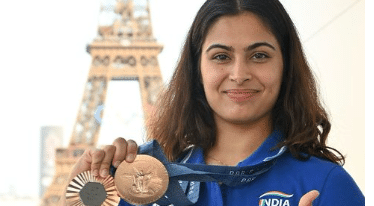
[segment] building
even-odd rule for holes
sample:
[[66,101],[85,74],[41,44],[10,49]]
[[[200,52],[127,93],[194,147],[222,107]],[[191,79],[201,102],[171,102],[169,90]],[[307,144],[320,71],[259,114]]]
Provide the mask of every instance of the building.
[[41,137],[40,168],[40,177],[39,196],[42,197],[44,193],[47,188],[52,182],[55,171],[55,152],[57,147],[62,147],[63,139],[63,130],[61,126],[43,126],[40,131]]

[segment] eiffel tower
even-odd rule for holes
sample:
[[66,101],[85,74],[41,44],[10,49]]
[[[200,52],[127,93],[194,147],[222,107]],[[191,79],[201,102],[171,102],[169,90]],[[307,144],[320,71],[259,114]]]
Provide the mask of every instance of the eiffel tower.
[[[55,174],[52,182],[46,191],[41,201],[40,205],[45,206],[57,205],[62,194],[67,184],[69,174],[73,166],[77,160],[83,153],[86,148],[91,147],[95,147],[98,140],[101,122],[97,120],[102,117],[104,111],[103,106],[105,102],[108,84],[113,80],[135,80],[139,82],[143,112],[144,112],[145,123],[150,116],[155,102],[156,97],[162,86],[162,78],[157,57],[164,47],[157,43],[153,36],[151,22],[149,4],[149,0],[116,0],[115,4],[102,6],[100,11],[111,12],[118,17],[111,24],[98,27],[98,36],[87,47],[87,51],[92,57],[92,61],[87,80],[82,101],[78,113],[68,148],[60,148],[56,149],[55,169]],[[97,115],[101,113],[101,117]]]

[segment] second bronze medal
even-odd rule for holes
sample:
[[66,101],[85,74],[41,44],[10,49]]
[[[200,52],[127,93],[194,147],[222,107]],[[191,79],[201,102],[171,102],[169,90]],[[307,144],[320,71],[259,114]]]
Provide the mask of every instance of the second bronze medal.
[[153,157],[148,155],[137,155],[137,156],[133,163],[128,163],[124,161],[120,164],[116,171],[114,181],[118,192],[121,197],[122,198],[129,203],[137,205],[148,204],[156,201],[162,197],[165,193],[168,187],[169,182],[169,178],[168,173],[164,165],[160,161]]

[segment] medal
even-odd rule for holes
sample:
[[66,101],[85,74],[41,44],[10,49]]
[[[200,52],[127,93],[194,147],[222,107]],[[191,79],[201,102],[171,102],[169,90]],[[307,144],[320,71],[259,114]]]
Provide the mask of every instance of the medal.
[[116,171],[114,180],[110,174],[107,178],[94,177],[90,171],[83,172],[74,178],[70,183],[67,189],[66,196],[66,201],[69,206],[100,205],[117,206],[120,200],[119,196],[129,203],[136,205],[148,204],[156,201],[164,195],[168,187],[169,181],[168,173],[163,164],[154,157],[146,155],[138,155],[132,164],[124,161],[120,164]]
[[90,171],[86,171],[81,173],[74,178],[70,183],[67,188],[66,195],[66,201],[67,205],[72,206],[96,205],[100,205],[117,206],[120,200],[120,198],[115,187],[113,177],[109,176],[105,178],[96,177],[92,175]]
[[168,187],[169,182],[169,178],[168,173],[164,165],[160,161],[155,158],[151,156],[145,155],[137,155],[133,163],[128,163],[124,161],[120,164],[116,171],[114,181],[118,192],[121,197],[126,201],[130,203],[135,205],[139,205],[148,204],[156,201],[162,197],[165,193]]
[[[200,182],[217,182],[232,187],[247,184],[253,181],[259,176],[267,172],[275,164],[277,160],[287,149],[285,146],[275,150],[269,150],[269,156],[251,165],[240,167],[194,164],[188,163],[184,160],[179,163],[169,162],[166,157],[157,141],[154,140],[139,147],[138,154],[133,163],[122,162],[117,169],[111,166],[111,174],[114,174],[114,181],[112,176],[102,179],[93,177],[90,172],[86,172],[82,173],[72,180],[68,188],[66,195],[68,202],[72,202],[74,206],[87,205],[118,205],[119,201],[118,195],[127,202],[136,205],[143,205],[151,203],[156,203],[160,205],[168,205],[173,204],[183,206],[191,205],[196,203],[199,197],[200,191]],[[283,137],[280,132],[275,131],[266,141],[270,141],[274,146],[278,141],[273,141]],[[186,156],[188,159],[192,154],[193,148]]]

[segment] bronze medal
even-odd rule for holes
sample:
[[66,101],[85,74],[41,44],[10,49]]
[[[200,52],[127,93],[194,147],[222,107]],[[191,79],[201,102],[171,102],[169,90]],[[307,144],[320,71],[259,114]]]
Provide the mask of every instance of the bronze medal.
[[67,188],[66,195],[66,199],[67,205],[71,206],[98,205],[117,206],[120,200],[115,186],[114,181],[112,176],[108,176],[105,178],[96,177],[92,175],[90,171],[86,171],[81,173],[74,178],[70,183]]
[[151,156],[145,155],[137,155],[133,163],[128,163],[125,161],[122,162],[117,169],[114,180],[117,190],[121,198],[131,204],[139,205],[148,204],[156,201],[162,197],[165,193],[168,187],[169,182],[169,178],[168,173],[164,165],[160,161],[155,158]]

